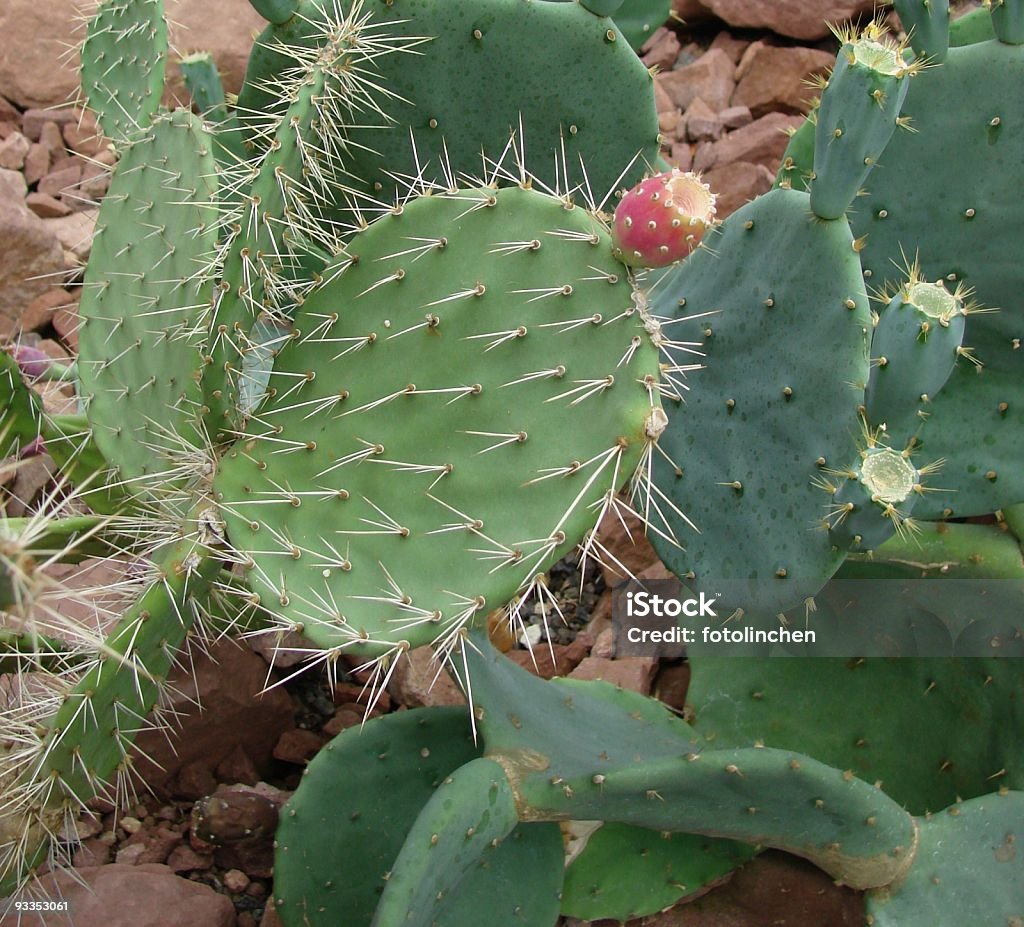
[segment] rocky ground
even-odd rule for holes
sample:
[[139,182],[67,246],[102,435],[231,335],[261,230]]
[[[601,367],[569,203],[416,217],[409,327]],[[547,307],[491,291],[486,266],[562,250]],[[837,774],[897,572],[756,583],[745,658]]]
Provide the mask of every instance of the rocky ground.
[[[144,734],[139,743],[139,777],[148,787],[126,814],[102,805],[82,828],[73,860],[76,875],[59,880],[78,927],[171,927],[272,927],[272,838],[278,807],[296,785],[306,763],[331,736],[361,721],[367,711],[366,676],[352,669],[333,687],[317,672],[297,675],[302,655],[287,650],[302,643],[255,639],[243,647],[226,641],[192,657],[194,672],[179,679],[175,706],[180,728],[172,746],[162,734]],[[0,10],[0,338],[34,347],[60,361],[75,354],[77,293],[113,155],[86,114],[66,103],[76,84],[73,56],[62,65],[57,56],[62,45],[73,43],[73,0],[6,0]],[[813,91],[808,82],[832,63],[837,45],[823,25],[871,10],[873,0],[675,0],[679,18],[654,32],[642,52],[645,63],[659,71],[655,79],[664,157],[681,168],[699,170],[719,197],[720,217],[770,187],[790,130],[799,124]],[[611,587],[621,578],[566,562],[554,570],[551,583],[564,615],[533,655],[510,639],[510,657],[541,674],[608,680],[659,698],[682,712],[688,675],[682,660],[616,656],[610,627]],[[802,862],[769,853],[700,900],[636,922],[633,927],[737,927],[861,924],[860,900]],[[236,90],[257,18],[245,0],[222,0],[220,15],[209,21],[206,2],[180,0],[172,39],[183,53],[200,41],[212,51]],[[434,673],[428,651],[413,651],[369,714],[463,700],[447,676],[430,686]],[[52,480],[52,465],[43,453],[3,479],[8,515],[23,514]],[[603,542],[635,573],[652,577],[665,575],[648,545],[629,542],[617,525],[609,525]],[[74,405],[69,389],[50,384],[43,394],[49,411],[64,412]],[[0,919],[0,927],[14,927],[11,916]]]

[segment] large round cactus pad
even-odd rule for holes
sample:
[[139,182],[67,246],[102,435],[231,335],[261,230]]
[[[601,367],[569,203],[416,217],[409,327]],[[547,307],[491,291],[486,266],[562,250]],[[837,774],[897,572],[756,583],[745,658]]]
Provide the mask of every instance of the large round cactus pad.
[[215,484],[226,514],[232,545],[251,561],[250,582],[285,621],[302,625],[319,646],[359,645],[370,654],[443,639],[507,603],[518,590],[565,553],[595,524],[603,501],[630,476],[648,447],[647,427],[656,418],[658,363],[622,268],[613,260],[605,227],[589,213],[562,200],[517,187],[472,189],[421,198],[370,226],[351,243],[351,260],[325,271],[325,285],[302,305],[291,343],[282,348],[270,382],[273,393],[223,463]]

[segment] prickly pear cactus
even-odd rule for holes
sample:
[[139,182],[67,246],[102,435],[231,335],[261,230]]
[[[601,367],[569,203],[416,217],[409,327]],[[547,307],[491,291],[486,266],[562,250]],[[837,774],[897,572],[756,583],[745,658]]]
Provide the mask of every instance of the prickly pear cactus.
[[607,229],[582,206],[523,187],[437,190],[396,210],[353,239],[347,256],[326,269],[324,285],[304,302],[289,343],[276,359],[267,400],[254,414],[246,435],[222,462],[215,484],[234,546],[249,564],[252,587],[285,626],[300,625],[321,648],[351,648],[378,655],[429,642],[453,642],[461,630],[528,589],[547,566],[575,546],[648,454],[665,424],[660,405],[658,354],[650,335],[658,326],[636,307],[624,268],[612,257]]

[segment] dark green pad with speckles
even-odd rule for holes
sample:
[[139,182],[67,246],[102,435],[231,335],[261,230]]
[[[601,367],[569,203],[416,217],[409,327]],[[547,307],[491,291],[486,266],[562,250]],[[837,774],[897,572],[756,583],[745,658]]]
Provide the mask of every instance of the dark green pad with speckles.
[[[928,494],[915,506],[915,518],[933,518],[948,513],[965,516],[988,512],[1024,499],[1024,346],[1020,233],[1022,212],[1020,194],[1024,178],[1024,48],[993,41],[951,49],[944,64],[914,77],[904,108],[917,132],[897,132],[867,181],[868,195],[858,200],[851,222],[856,236],[868,236],[862,258],[869,285],[880,288],[888,281],[896,282],[901,267],[916,256],[926,279],[964,282],[982,306],[999,310],[968,316],[964,341],[984,366],[979,370],[962,357],[941,392],[928,406],[929,418],[921,443],[921,460],[945,459],[945,467],[930,483],[955,492]],[[893,433],[912,431],[907,422],[889,421]]]
[[[651,300],[656,314],[678,318],[703,315],[705,364],[681,403],[665,403],[671,424],[659,443],[672,462],[660,457],[655,460],[655,482],[694,523],[700,534],[680,529],[684,551],[651,537],[661,557],[674,573],[709,594],[720,593],[728,604],[772,614],[801,602],[820,588],[842,560],[823,527],[830,496],[815,485],[827,469],[847,470],[857,455],[858,413],[868,375],[868,303],[853,242],[846,220],[824,221],[812,216],[805,193],[779,189],[755,200],[729,217],[696,253],[663,280]],[[740,595],[741,581],[752,581],[745,596]]]

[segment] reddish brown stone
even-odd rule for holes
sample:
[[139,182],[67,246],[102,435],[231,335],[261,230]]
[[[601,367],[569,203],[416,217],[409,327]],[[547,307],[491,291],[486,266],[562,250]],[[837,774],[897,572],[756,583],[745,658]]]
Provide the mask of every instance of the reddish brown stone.
[[675,32],[661,25],[641,47],[640,52],[643,62],[648,68],[655,67],[662,72],[672,69],[681,49],[681,44]]
[[737,85],[731,101],[733,105],[747,106],[755,117],[778,111],[804,113],[808,111],[811,99],[820,94],[807,84],[811,77],[825,73],[835,62],[834,55],[814,48],[794,47],[777,47],[761,42],[754,42],[744,55],[737,69]]
[[23,171],[26,182],[30,186],[36,183],[49,172],[51,164],[49,148],[40,143],[31,143],[30,148],[26,156]]
[[[554,644],[550,646],[543,642],[534,645],[532,652],[524,649],[511,650],[506,654],[513,662],[535,675],[548,679],[558,676],[568,676],[586,656],[589,648],[586,642],[578,638],[569,645]],[[555,654],[552,661],[552,650]]]
[[465,697],[447,671],[437,663],[430,647],[419,647],[412,650],[400,658],[389,685],[388,689],[394,701],[409,708],[434,705],[465,705]]
[[25,308],[20,321],[24,331],[34,331],[52,323],[54,311],[60,307],[68,304],[71,300],[70,294],[65,290],[55,287],[47,290],[38,296]]
[[324,742],[323,738],[315,732],[296,728],[283,733],[274,748],[273,754],[276,759],[299,765],[305,765],[319,750]]
[[38,186],[38,192],[54,196],[58,196],[77,187],[81,179],[81,166],[77,164],[72,164],[49,173],[40,180]]
[[649,694],[658,663],[656,659],[645,657],[628,657],[615,660],[591,656],[583,660],[570,675],[571,678],[586,680],[602,680],[645,695]]
[[772,113],[758,119],[750,124],[726,135],[719,141],[699,148],[695,157],[695,169],[702,171],[740,161],[765,165],[772,173],[776,170],[789,140],[788,131],[797,128],[803,121],[803,117]]
[[704,174],[703,179],[718,195],[716,203],[718,217],[723,220],[741,206],[755,197],[771,189],[774,179],[774,174],[764,166],[743,161],[737,161],[712,169]]
[[654,696],[665,704],[679,712],[683,712],[685,708],[685,700],[688,689],[690,677],[690,668],[688,663],[680,662],[663,663],[659,669],[654,683],[653,692]]
[[46,193],[32,192],[26,198],[26,204],[32,212],[43,219],[58,218],[69,215],[72,211],[68,205]]
[[676,107],[685,111],[695,98],[700,97],[716,112],[727,107],[734,91],[735,64],[723,50],[715,49],[706,53],[692,63],[684,67],[657,75],[655,79],[667,92]]

